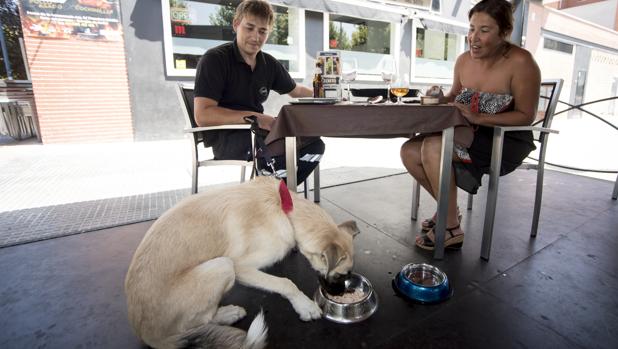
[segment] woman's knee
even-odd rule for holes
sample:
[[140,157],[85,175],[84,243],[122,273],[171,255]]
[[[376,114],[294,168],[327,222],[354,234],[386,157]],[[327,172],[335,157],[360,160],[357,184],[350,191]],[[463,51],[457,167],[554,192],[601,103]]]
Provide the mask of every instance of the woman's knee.
[[400,156],[403,161],[411,161],[415,162],[420,163],[421,153],[421,142],[416,141],[412,140],[409,140],[402,145],[400,151]]
[[442,143],[441,134],[436,136],[429,136],[424,138],[421,148],[421,158],[424,164],[427,161],[432,161],[439,160],[441,155],[441,151]]

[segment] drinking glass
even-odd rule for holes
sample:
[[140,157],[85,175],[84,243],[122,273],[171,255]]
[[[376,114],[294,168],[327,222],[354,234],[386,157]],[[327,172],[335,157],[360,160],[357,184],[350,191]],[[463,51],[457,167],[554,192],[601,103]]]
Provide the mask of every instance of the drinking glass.
[[407,73],[403,73],[405,74],[398,75],[391,85],[390,92],[396,96],[398,100],[396,103],[400,105],[403,104],[402,97],[408,94],[409,90],[409,78]]
[[385,56],[381,62],[381,72],[382,80],[388,85],[387,94],[387,99],[385,103],[389,104],[392,103],[390,96],[391,83],[392,83],[396,76],[396,69],[395,62],[392,56]]
[[358,66],[357,61],[355,58],[342,59],[342,82],[347,84],[347,102],[351,104],[352,98],[350,87],[350,83],[356,79],[357,75],[357,70]]

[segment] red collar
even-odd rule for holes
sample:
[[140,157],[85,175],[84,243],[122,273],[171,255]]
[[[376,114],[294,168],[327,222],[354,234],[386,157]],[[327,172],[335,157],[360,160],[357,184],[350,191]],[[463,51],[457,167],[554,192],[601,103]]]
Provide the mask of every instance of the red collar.
[[293,203],[291,195],[284,181],[282,179],[280,182],[279,189],[279,193],[281,200],[281,205],[282,209],[286,214],[290,213],[293,209]]

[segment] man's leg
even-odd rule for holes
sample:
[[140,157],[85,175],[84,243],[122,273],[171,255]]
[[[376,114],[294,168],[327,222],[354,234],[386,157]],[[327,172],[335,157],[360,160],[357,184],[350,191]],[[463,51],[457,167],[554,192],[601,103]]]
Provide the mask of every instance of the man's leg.
[[[301,185],[317,166],[325,150],[325,145],[321,139],[319,139],[305,146],[297,151],[297,156],[298,160],[297,167],[297,184]],[[274,157],[275,162],[274,166],[276,171],[280,173],[285,169],[285,155],[282,155]],[[265,163],[263,158],[259,158],[259,163],[261,167]]]

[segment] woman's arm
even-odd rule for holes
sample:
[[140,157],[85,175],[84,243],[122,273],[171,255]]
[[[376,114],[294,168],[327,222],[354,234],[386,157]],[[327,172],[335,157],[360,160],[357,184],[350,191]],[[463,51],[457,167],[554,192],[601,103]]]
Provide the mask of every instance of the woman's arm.
[[448,93],[444,96],[440,97],[440,103],[449,103],[454,101],[456,96],[460,93],[462,89],[461,76],[461,72],[465,63],[466,57],[467,59],[468,52],[465,52],[459,56],[456,61],[454,68],[454,73],[453,82],[451,88]]

